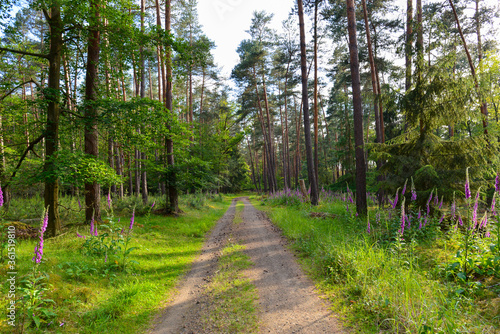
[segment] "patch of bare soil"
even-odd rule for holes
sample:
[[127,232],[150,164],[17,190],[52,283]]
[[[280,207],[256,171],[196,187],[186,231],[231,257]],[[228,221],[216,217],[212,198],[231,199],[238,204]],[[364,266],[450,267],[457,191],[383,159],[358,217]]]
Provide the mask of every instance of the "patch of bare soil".
[[246,275],[255,285],[259,293],[259,301],[261,309],[261,333],[330,333],[341,333],[345,332],[336,321],[333,314],[329,311],[325,301],[320,299],[313,284],[300,268],[295,259],[293,253],[286,248],[286,240],[279,231],[267,218],[265,214],[254,208],[247,199],[243,199],[245,206],[243,213],[243,223],[237,226],[237,234],[241,244],[247,246],[245,251],[255,265],[248,269]]
[[345,333],[324,301],[318,295],[313,284],[303,272],[297,263],[292,252],[286,248],[286,240],[279,231],[267,218],[265,214],[254,208],[246,198],[240,198],[245,204],[242,223],[233,226],[236,199],[215,228],[189,273],[180,285],[178,293],[162,315],[157,320],[151,334],[189,333],[198,334],[214,332],[208,328],[204,328],[201,319],[204,309],[209,308],[211,303],[204,293],[204,288],[210,280],[216,269],[218,258],[229,236],[232,235],[241,245],[246,246],[245,252],[254,264],[243,273],[258,289],[260,312],[260,333],[306,333],[310,334],[323,333]]

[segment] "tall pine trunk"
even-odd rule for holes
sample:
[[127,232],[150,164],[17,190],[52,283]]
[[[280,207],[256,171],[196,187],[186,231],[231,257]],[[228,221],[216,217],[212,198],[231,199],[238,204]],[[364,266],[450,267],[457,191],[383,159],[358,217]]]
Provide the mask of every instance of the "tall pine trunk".
[[312,149],[309,108],[307,81],[307,67],[306,48],[303,7],[302,0],[298,0],[298,9],[300,33],[301,64],[302,88],[302,99],[304,118],[304,127],[305,141],[309,183],[311,190],[310,199],[312,205],[318,205],[318,188],[314,166],[314,162]]
[[[99,154],[98,147],[97,118],[99,113],[95,104],[97,99],[98,67],[100,48],[100,32],[98,27],[100,18],[99,0],[90,0],[90,6],[92,13],[91,26],[89,34],[88,45],[86,73],[85,90],[85,126],[84,130],[85,144],[85,153],[92,156],[97,159]],[[85,183],[86,222],[93,218],[96,220],[101,220],[100,207],[100,186],[95,181],[91,183]]]
[[[166,206],[167,204],[166,212],[172,214],[179,212],[178,201],[178,196],[176,180],[176,176],[174,154],[174,149],[172,137],[169,133],[166,138],[167,169],[167,183],[168,181]],[[166,45],[165,63],[166,65],[165,106],[166,110],[169,114],[169,118],[174,116],[172,108],[173,104],[172,85],[172,53],[170,45]],[[171,35],[171,0],[166,0],[165,5],[165,29],[167,34]],[[171,129],[170,120],[166,127],[170,131]]]
[[366,183],[366,167],[364,151],[362,106],[360,80],[356,28],[356,21],[354,4],[354,0],[346,0],[347,10],[348,28],[349,42],[350,62],[353,96],[354,126],[355,146],[356,168],[356,210],[359,215],[364,216],[367,214]]
[[45,143],[45,157],[44,172],[47,176],[45,180],[44,205],[48,211],[48,220],[47,231],[49,236],[54,236],[61,231],[61,225],[59,217],[58,204],[59,183],[54,171],[55,167],[52,159],[58,151],[59,137],[59,125],[60,107],[59,103],[60,77],[60,70],[63,41],[62,37],[63,29],[63,22],[61,17],[60,6],[54,3],[50,9],[50,13],[44,13],[50,28],[50,49],[48,57],[49,63],[49,68],[48,83],[49,93],[45,95],[47,102],[47,117]]

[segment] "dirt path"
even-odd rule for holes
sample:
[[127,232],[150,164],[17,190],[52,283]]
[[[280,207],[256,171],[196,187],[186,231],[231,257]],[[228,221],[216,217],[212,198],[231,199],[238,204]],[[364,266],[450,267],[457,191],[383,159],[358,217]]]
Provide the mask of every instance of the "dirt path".
[[258,290],[260,311],[260,333],[330,333],[345,333],[316,293],[313,283],[306,277],[295,260],[293,255],[286,247],[286,240],[281,235],[277,228],[272,225],[263,213],[255,209],[246,198],[240,198],[244,203],[243,222],[237,225],[232,224],[235,212],[235,199],[224,216],[219,222],[206,243],[201,254],[179,288],[179,292],[158,320],[151,334],[210,333],[202,328],[200,316],[203,307],[209,307],[210,302],[204,299],[203,289],[216,269],[218,257],[230,234],[241,244],[246,246],[246,251],[254,265],[245,271],[245,276],[249,278]]

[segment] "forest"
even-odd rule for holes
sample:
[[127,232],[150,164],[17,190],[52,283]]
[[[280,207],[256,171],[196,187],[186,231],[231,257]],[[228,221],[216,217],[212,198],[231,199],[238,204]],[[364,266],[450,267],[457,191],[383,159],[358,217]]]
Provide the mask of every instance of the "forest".
[[[320,239],[332,233],[363,234],[368,248],[396,254],[398,268],[418,267],[449,288],[439,316],[394,316],[400,309],[390,297],[366,297],[369,302],[352,311],[372,325],[361,326],[360,333],[382,329],[392,332],[431,333],[494,333],[499,330],[500,228],[496,204],[500,191],[499,143],[500,59],[497,28],[500,17],[498,2],[485,0],[394,1],[382,0],[294,0],[286,20],[277,23],[273,14],[256,7],[246,34],[236,50],[239,60],[227,76],[213,54],[216,46],[199,21],[198,0],[28,0],[0,0],[0,173],[1,273],[13,272],[8,259],[27,271],[24,288],[16,288],[30,298],[19,301],[17,332],[43,330],[56,332],[63,322],[55,307],[71,294],[70,290],[55,292],[46,284],[52,279],[39,268],[51,262],[58,286],[66,279],[82,286],[80,301],[93,295],[82,287],[97,275],[120,305],[128,292],[110,289],[143,269],[137,257],[152,260],[147,266],[159,265],[145,253],[149,240],[166,238],[168,246],[181,238],[194,252],[174,266],[181,276],[201,246],[203,237],[230,206],[230,199],[244,193],[265,211],[310,263],[330,284],[323,289],[331,292],[335,284],[352,280],[346,300],[365,295],[366,277],[357,282],[355,254]],[[106,326],[106,319],[122,320],[123,308],[114,316],[88,308],[84,320],[89,333],[125,329]],[[147,300],[148,315],[131,328],[131,332],[143,330],[161,301]],[[43,261],[44,234],[48,245],[62,258]],[[62,251],[65,247],[94,262],[82,265]],[[474,306],[482,304],[480,313],[458,321],[455,317]],[[309,231],[298,227],[320,219],[339,221],[328,226],[321,222]],[[159,293],[169,293],[177,281],[169,279],[171,286],[151,289]],[[288,215],[307,215],[294,226]],[[76,320],[67,321],[68,332],[76,332]],[[8,318],[2,317],[0,329],[10,330]],[[58,311],[69,317],[76,304]],[[119,219],[130,220],[125,235]],[[10,302],[6,289],[1,308]],[[9,257],[11,247],[16,250],[17,261]],[[360,319],[346,316],[350,325]],[[90,237],[79,234],[90,229]],[[452,308],[454,317],[446,318]]]

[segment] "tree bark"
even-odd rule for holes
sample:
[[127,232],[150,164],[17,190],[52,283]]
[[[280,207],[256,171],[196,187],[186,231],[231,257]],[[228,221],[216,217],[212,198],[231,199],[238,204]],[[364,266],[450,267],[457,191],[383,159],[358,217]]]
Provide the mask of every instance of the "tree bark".
[[47,108],[47,117],[45,147],[45,153],[46,157],[44,167],[44,172],[47,176],[45,182],[44,205],[48,212],[47,235],[54,236],[59,233],[61,229],[61,225],[59,217],[58,204],[59,185],[57,175],[55,175],[55,166],[52,160],[55,156],[58,150],[59,138],[59,125],[60,107],[59,103],[60,81],[60,70],[63,41],[62,37],[63,29],[63,22],[61,17],[60,6],[55,1],[50,9],[50,15],[45,13],[50,29],[50,42],[48,87],[50,90],[45,97],[48,103]]
[[407,92],[410,88],[412,83],[412,56],[413,34],[413,0],[407,0],[407,10],[406,33],[405,57],[405,70],[406,68],[405,77],[405,89]]
[[[488,117],[488,112],[486,103],[484,103],[480,89],[479,84],[472,59],[469,51],[467,45],[459,20],[455,7],[452,0],[448,0],[452,9],[457,25],[457,26],[467,57],[471,71],[474,80],[476,91],[479,97],[481,105],[480,107],[483,118],[483,122],[482,120],[484,132],[486,136],[488,133],[487,125]],[[418,0],[416,1],[422,1]]]
[[355,147],[356,165],[356,210],[359,215],[366,216],[367,212],[366,187],[366,167],[364,151],[362,108],[358,55],[356,31],[356,21],[354,4],[354,0],[346,0],[348,25],[349,42],[350,62],[352,82],[353,96],[354,122]]
[[318,1],[320,0],[315,0],[314,3],[314,93],[313,91],[314,99],[314,165],[315,177],[318,184],[319,184],[319,174],[318,143],[318,36],[317,32],[318,16]]
[[[170,214],[175,214],[179,212],[178,200],[178,196],[174,156],[174,150],[173,141],[170,133],[166,138],[166,149],[168,170],[167,173],[168,187],[166,204],[167,204],[166,212]],[[165,61],[166,65],[165,106],[167,112],[172,115],[173,111],[172,108],[173,104],[172,87],[172,68],[171,61],[172,53],[170,45],[166,45],[166,50]],[[171,0],[165,0],[165,29],[167,34],[171,35]],[[172,126],[168,123],[166,128],[170,131]]]
[[303,7],[302,0],[298,0],[298,10],[300,33],[301,64],[302,84],[302,99],[304,118],[304,128],[306,151],[306,156],[308,168],[308,175],[311,191],[310,199],[312,205],[318,205],[318,188],[314,166],[314,162],[311,141],[309,107],[307,83],[307,69],[306,48]]
[[[89,34],[86,73],[85,94],[85,126],[84,130],[85,144],[85,153],[92,156],[97,159],[99,154],[98,147],[98,141],[97,122],[98,112],[95,103],[97,99],[96,91],[98,80],[98,67],[100,47],[100,32],[98,26],[100,18],[99,0],[90,0],[90,7],[93,15]],[[101,219],[100,206],[100,186],[95,181],[91,183],[85,182],[85,189],[86,215],[86,221],[90,222],[93,217],[96,221]]]

